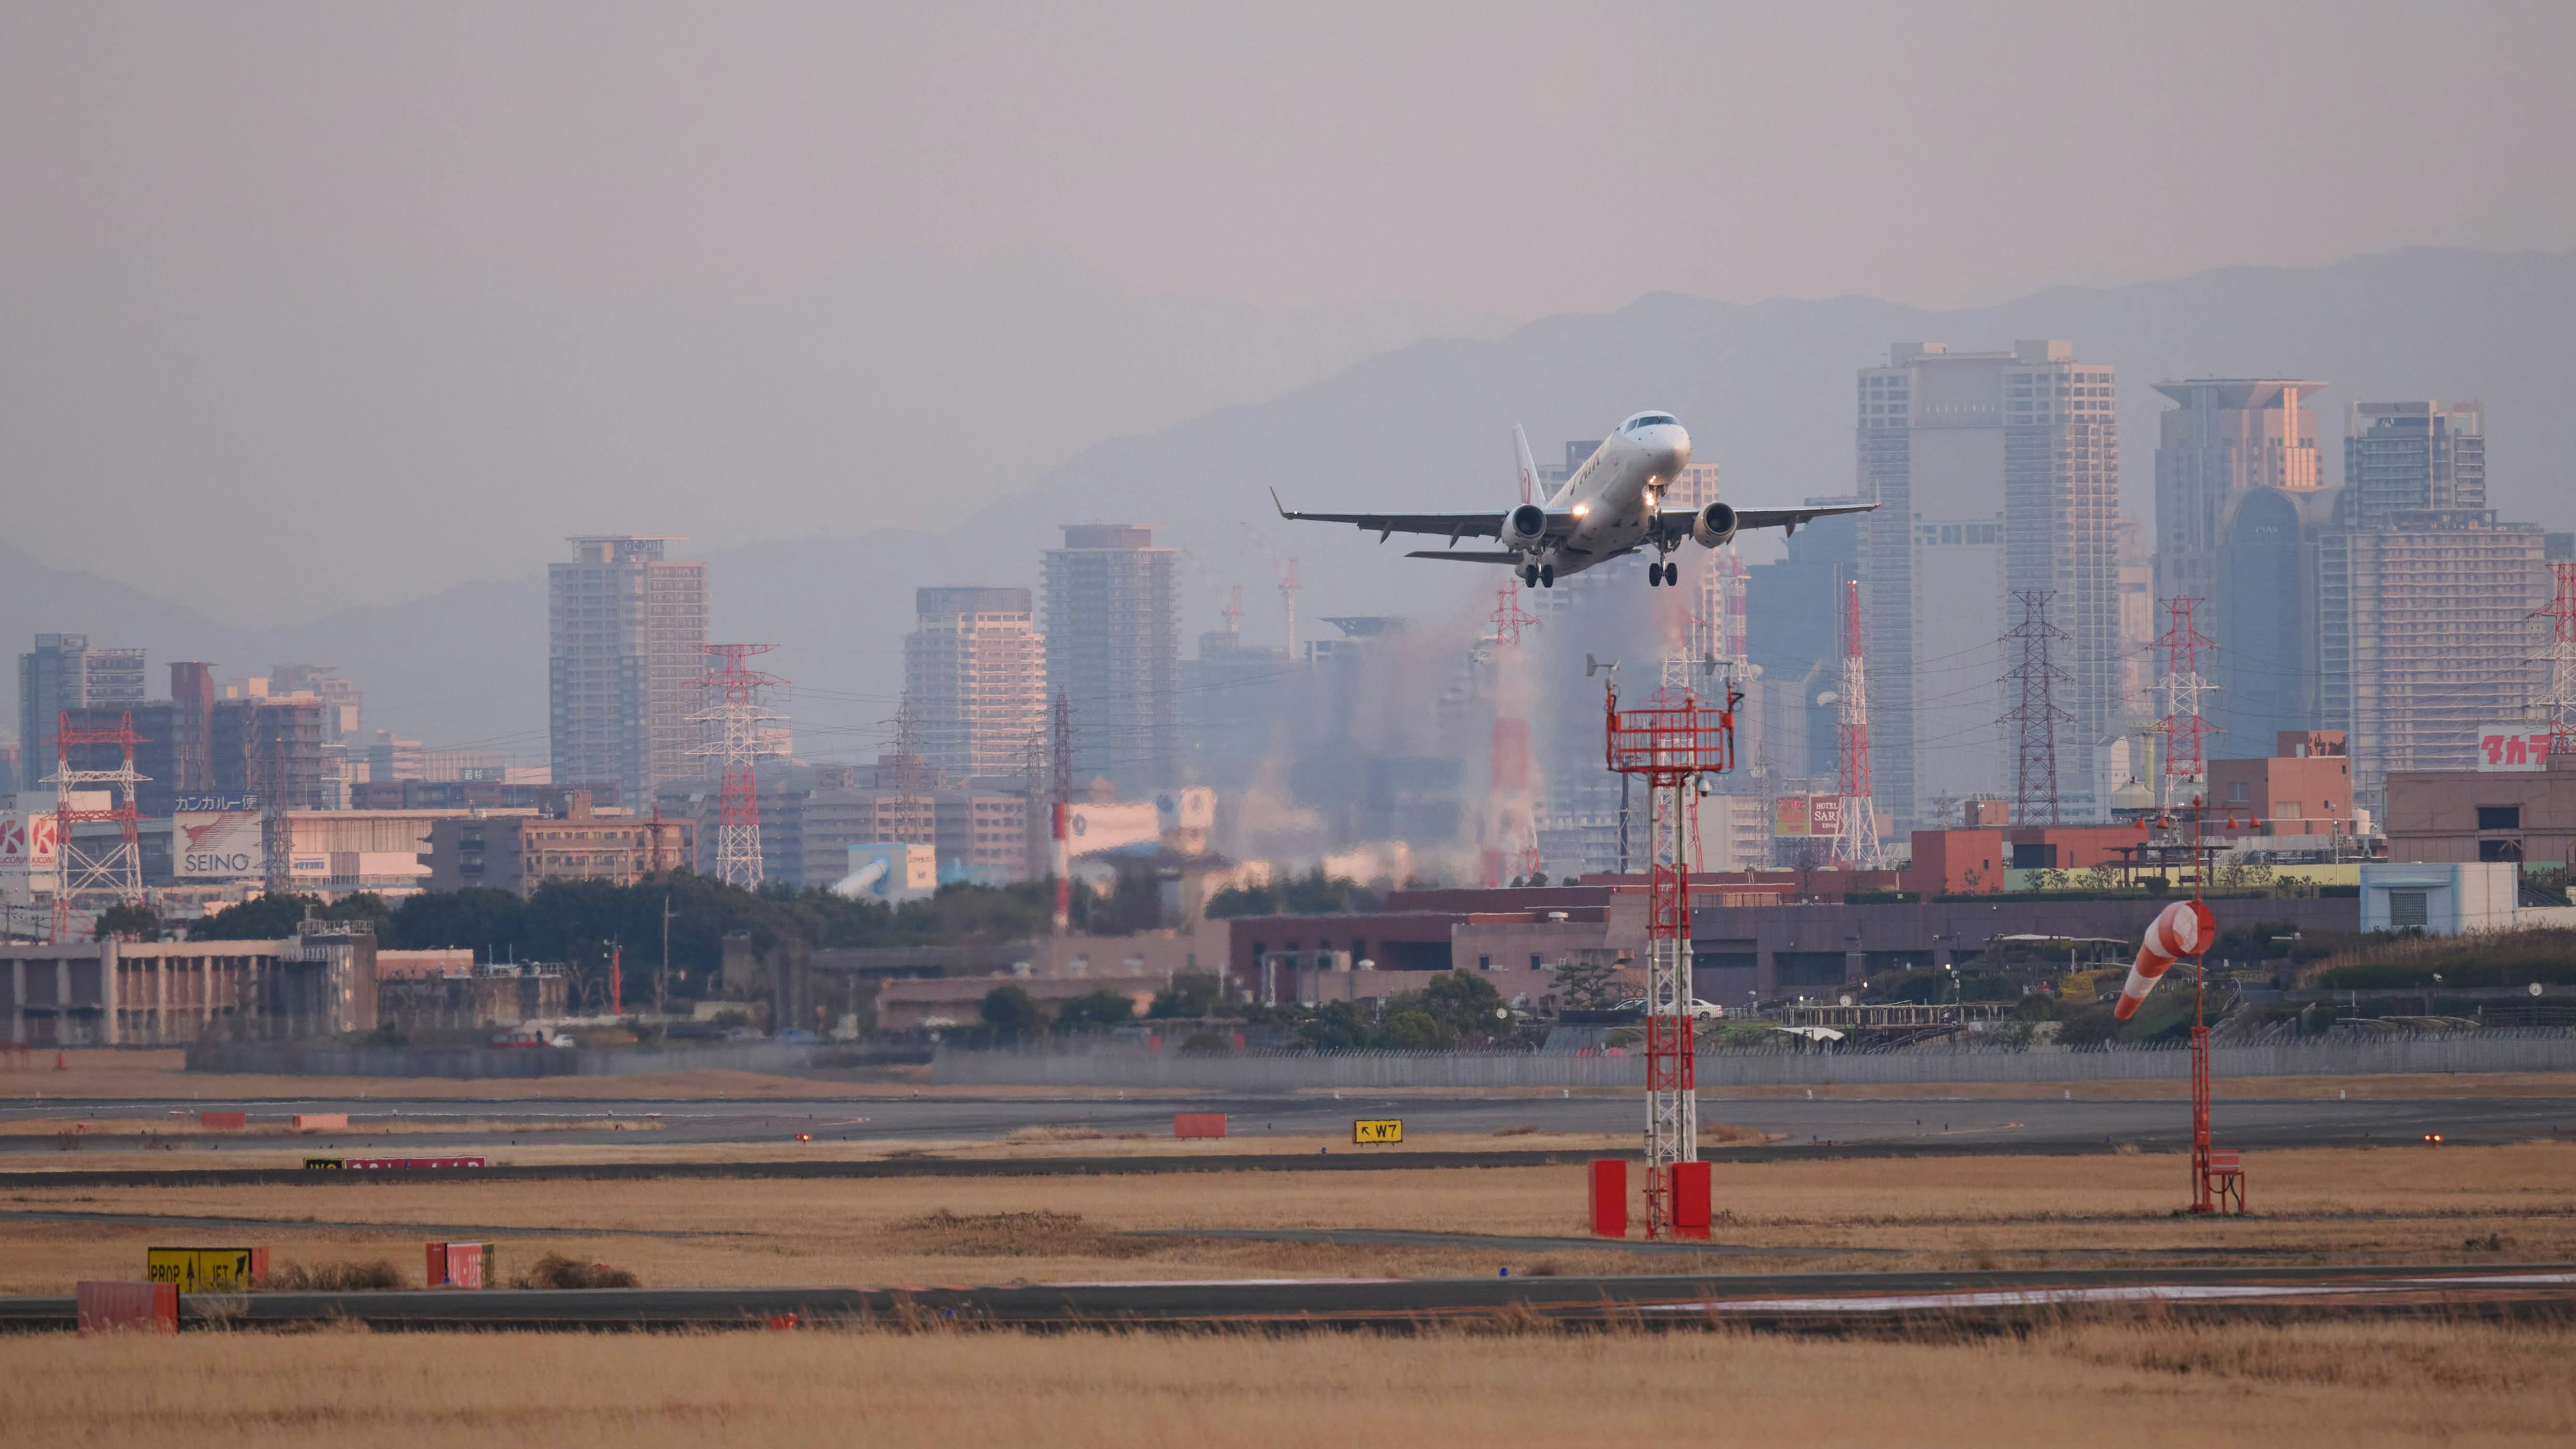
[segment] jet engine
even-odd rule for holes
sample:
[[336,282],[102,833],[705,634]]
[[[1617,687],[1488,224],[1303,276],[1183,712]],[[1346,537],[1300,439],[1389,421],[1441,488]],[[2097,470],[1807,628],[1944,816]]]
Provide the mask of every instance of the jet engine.
[[1693,539],[1704,547],[1714,548],[1729,542],[1737,532],[1738,524],[1736,511],[1725,502],[1713,502],[1693,516],[1691,530]]
[[1547,511],[1538,505],[1525,503],[1513,509],[1507,515],[1498,540],[1506,547],[1518,551],[1532,549],[1544,540],[1547,527]]

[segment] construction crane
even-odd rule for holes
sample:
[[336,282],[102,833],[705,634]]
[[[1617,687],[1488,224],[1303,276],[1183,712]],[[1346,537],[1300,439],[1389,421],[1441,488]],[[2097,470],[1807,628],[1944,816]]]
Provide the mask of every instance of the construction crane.
[[1277,586],[1283,602],[1286,650],[1292,663],[1297,657],[1297,596],[1300,586],[1298,575],[1298,559],[1292,556],[1283,563],[1257,532],[1247,524],[1245,530],[1264,559],[1269,563],[1278,579]]

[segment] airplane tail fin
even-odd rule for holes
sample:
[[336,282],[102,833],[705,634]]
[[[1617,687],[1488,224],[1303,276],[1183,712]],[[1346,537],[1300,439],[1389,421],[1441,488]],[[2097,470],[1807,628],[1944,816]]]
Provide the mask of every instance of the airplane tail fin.
[[1539,479],[1533,455],[1523,428],[1516,423],[1514,430],[1519,474],[1520,502],[1526,504],[1536,501]]

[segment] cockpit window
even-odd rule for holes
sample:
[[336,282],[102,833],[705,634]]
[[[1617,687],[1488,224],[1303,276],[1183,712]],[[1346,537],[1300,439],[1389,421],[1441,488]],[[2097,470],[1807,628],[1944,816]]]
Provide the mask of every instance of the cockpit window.
[[1642,414],[1632,420],[1630,426],[1631,430],[1658,425],[1675,425],[1678,421],[1669,415],[1653,414]]

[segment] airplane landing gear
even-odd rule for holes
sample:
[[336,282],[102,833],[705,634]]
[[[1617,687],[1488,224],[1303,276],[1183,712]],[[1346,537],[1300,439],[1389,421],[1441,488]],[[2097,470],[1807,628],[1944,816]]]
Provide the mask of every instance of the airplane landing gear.
[[1541,586],[1547,588],[1553,588],[1555,572],[1552,564],[1540,565],[1538,572]]
[[1669,562],[1658,561],[1649,563],[1649,586],[1678,586],[1678,565]]
[[1539,587],[1540,570],[1537,565],[1523,565],[1521,576],[1524,585],[1528,587]]

